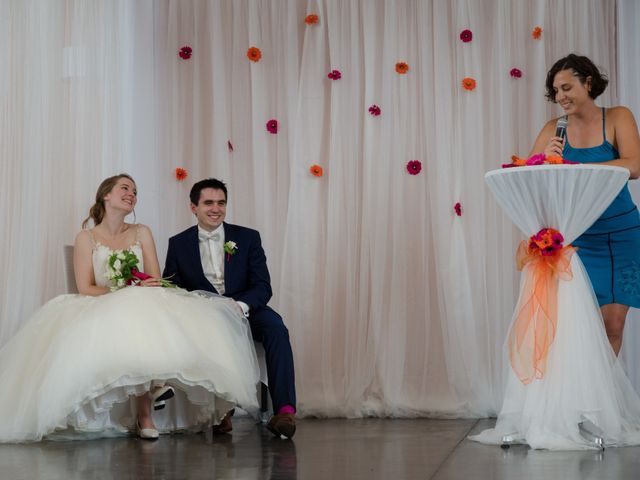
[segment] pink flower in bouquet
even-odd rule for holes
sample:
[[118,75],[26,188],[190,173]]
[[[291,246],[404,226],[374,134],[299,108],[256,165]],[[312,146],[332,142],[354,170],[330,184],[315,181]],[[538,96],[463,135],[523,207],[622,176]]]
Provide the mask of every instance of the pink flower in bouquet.
[[131,285],[137,281],[142,281],[147,279],[152,278],[152,276],[140,271],[136,268],[135,267],[131,269],[131,274],[133,278],[128,279],[127,281],[127,285]]
[[529,238],[529,254],[538,253],[543,256],[550,256],[555,254],[555,253],[563,248],[564,238],[560,232],[551,228],[544,228]]
[[273,134],[277,134],[278,130],[278,123],[276,119],[270,119],[266,124],[266,128],[269,133]]

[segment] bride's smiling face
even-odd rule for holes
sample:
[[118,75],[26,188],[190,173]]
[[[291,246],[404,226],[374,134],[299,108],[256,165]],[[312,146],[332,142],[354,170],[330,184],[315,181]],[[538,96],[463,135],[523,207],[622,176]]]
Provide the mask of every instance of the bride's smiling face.
[[119,179],[111,191],[104,197],[105,205],[108,205],[113,208],[132,212],[137,202],[137,190],[134,182],[127,178],[124,177]]

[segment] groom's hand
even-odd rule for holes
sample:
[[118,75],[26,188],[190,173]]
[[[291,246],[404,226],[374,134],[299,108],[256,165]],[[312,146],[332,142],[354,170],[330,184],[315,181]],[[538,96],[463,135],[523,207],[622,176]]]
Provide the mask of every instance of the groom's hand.
[[157,287],[161,286],[161,282],[159,278],[147,278],[149,279],[141,280],[138,285],[140,286],[147,287]]

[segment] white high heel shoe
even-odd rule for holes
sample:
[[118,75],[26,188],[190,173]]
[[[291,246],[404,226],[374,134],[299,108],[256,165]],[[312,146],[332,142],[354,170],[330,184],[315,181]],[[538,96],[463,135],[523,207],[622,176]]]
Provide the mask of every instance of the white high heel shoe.
[[159,437],[159,433],[157,429],[153,428],[141,428],[139,422],[136,422],[137,432],[138,436],[142,439],[149,440],[157,440]]

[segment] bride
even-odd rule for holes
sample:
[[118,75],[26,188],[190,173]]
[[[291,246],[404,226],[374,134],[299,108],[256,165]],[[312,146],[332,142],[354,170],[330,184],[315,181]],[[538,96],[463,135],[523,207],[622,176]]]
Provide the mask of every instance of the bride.
[[[251,412],[258,411],[256,388],[259,380],[258,367],[247,321],[231,299],[201,295],[175,288],[161,288],[160,269],[151,230],[144,225],[125,223],[125,217],[133,211],[137,200],[136,184],[129,175],[121,174],[105,179],[98,188],[96,201],[76,238],[74,252],[74,268],[79,295],[61,295],[46,303],[0,351],[0,411],[4,412],[0,427],[0,442],[38,441],[44,438],[86,438],[117,435],[135,431],[141,438],[154,439],[162,432],[183,430],[196,431],[217,423],[237,405]],[[116,289],[107,271],[109,259],[116,250],[128,250],[138,258],[137,268],[151,276],[134,286]],[[90,217],[95,228],[85,230]]]

